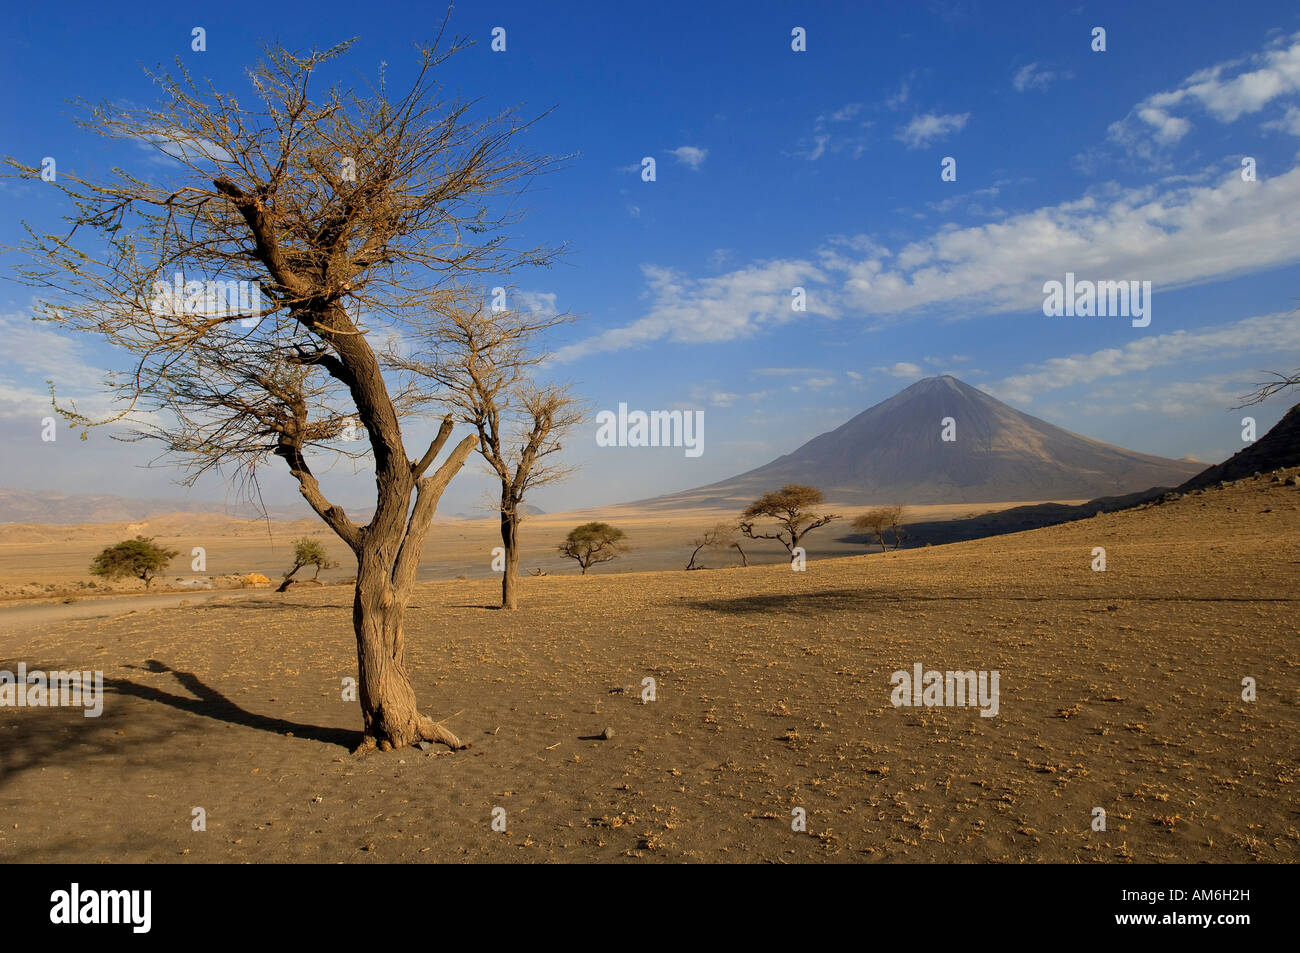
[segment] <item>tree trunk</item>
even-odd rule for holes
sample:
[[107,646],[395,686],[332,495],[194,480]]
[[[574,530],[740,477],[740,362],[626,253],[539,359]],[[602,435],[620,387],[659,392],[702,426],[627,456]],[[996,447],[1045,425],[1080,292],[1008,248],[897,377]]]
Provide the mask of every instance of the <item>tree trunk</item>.
[[517,610],[517,583],[519,554],[517,541],[518,525],[518,511],[503,500],[500,524],[501,536],[505,555],[502,585],[502,609]]
[[[405,665],[403,620],[406,604],[415,582],[425,537],[440,497],[450,479],[460,468],[478,438],[466,437],[431,477],[417,478],[422,468],[418,464],[413,475],[410,463],[378,469],[377,478],[379,505],[370,523],[355,535],[358,571],[355,585],[353,618],[359,664],[358,695],[363,717],[364,735],[358,753],[374,748],[388,750],[426,741],[442,743],[455,750],[467,747],[449,730],[420,713]],[[453,424],[448,416],[425,458],[431,460],[449,437]],[[413,508],[409,502],[412,488],[416,490]]]
[[399,591],[392,583],[393,561],[384,559],[384,550],[374,551],[368,547],[361,553],[354,595],[353,618],[359,665],[359,701],[362,709],[364,728],[362,750],[375,747],[384,750],[409,746],[423,740],[443,743],[454,749],[466,747],[455,735],[419,712],[413,687],[405,666],[403,622],[407,593]]
[[703,544],[696,547],[693,552],[686,568],[688,571],[696,569],[695,562],[696,557],[701,549],[704,548]]
[[742,560],[742,567],[747,567],[748,565],[747,557],[743,550],[738,543],[733,542],[732,544],[737,550],[741,556]]

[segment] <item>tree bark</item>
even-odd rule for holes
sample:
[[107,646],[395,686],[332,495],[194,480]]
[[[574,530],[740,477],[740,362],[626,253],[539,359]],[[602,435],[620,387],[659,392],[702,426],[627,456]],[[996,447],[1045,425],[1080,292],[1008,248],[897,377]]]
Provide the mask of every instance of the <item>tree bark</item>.
[[695,548],[693,552],[686,568],[688,571],[696,569],[695,560],[701,549],[703,549],[705,544],[701,544]]
[[[405,666],[403,625],[405,608],[415,580],[424,539],[442,493],[452,476],[460,470],[478,438],[465,437],[431,477],[419,477],[449,436],[453,425],[448,417],[428,453],[419,463],[386,467],[377,472],[379,506],[372,521],[360,531],[357,548],[358,572],[354,592],[353,618],[359,666],[358,696],[363,716],[363,740],[358,750],[402,748],[424,740],[441,743],[455,750],[467,747],[450,731],[418,711],[413,687]],[[415,505],[408,510],[412,489],[415,493]]]
[[518,512],[504,498],[500,524],[501,536],[505,555],[502,585],[502,609],[517,610],[517,584],[519,555],[517,542],[518,524]]

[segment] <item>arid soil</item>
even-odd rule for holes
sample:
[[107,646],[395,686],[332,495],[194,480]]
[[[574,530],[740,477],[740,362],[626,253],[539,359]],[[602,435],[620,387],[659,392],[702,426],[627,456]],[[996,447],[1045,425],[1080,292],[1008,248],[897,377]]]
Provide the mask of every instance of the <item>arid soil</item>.
[[[346,587],[228,598],[104,619],[59,620],[6,637],[0,669],[102,668],[109,688],[103,717],[86,719],[79,710],[0,708],[0,861],[392,862],[397,861],[844,861],[1291,862],[1300,857],[1297,739],[1300,735],[1300,489],[1264,477],[1155,506],[992,539],[879,555],[810,560],[804,573],[779,565],[711,570],[551,575],[523,580],[521,610],[501,613],[494,579],[422,583],[407,618],[408,661],[422,705],[473,747],[352,756],[361,714],[340,692],[356,665]],[[890,673],[923,667],[999,672],[999,714],[985,719],[975,707],[894,707]],[[1094,546],[1106,548],[1107,571],[1092,571]],[[791,830],[794,809],[806,810],[807,832]],[[1243,701],[1243,678],[1255,679],[1257,700]],[[643,679],[655,679],[655,700],[642,701]],[[191,829],[197,807],[206,811],[206,832]],[[1093,830],[1094,808],[1106,811],[1106,830]],[[505,832],[493,830],[494,808],[504,808]]]
[[[258,572],[277,583],[292,564],[293,540],[307,535],[320,541],[338,567],[321,573],[321,580],[338,581],[355,575],[355,563],[345,545],[318,520],[292,522],[239,520],[203,514],[178,514],[134,523],[59,525],[0,524],[0,603],[28,600],[57,601],[146,592],[143,581],[94,579],[87,570],[93,556],[105,547],[137,535],[155,538],[158,544],[179,553],[166,572],[152,583],[150,592],[240,588],[240,578]],[[571,528],[590,520],[603,519],[627,531],[630,549],[616,562],[591,568],[593,573],[678,569],[687,565],[692,549],[690,540],[720,521],[735,520],[741,510],[697,509],[648,511],[631,504],[592,510],[527,517],[521,532],[521,572],[530,573],[539,568],[548,573],[577,573],[577,563],[558,554],[557,547]],[[499,522],[490,516],[479,519],[436,519],[421,561],[421,579],[491,578],[493,547],[500,546]],[[805,545],[811,557],[858,554],[873,548],[848,522],[865,507],[831,503],[825,509],[845,517],[807,536]],[[908,507],[908,520],[951,521],[1002,511],[1023,504],[999,503]],[[740,540],[751,562],[788,562],[784,549],[777,542]],[[736,550],[701,553],[700,561],[713,568],[741,564]],[[203,571],[194,571],[196,547],[203,553]],[[309,568],[299,578],[312,576]]]

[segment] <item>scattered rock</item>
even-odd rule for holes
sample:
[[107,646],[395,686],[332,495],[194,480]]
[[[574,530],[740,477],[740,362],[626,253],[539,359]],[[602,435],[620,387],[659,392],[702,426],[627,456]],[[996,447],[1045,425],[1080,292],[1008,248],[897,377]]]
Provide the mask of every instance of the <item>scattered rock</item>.
[[612,728],[607,727],[603,729],[603,730],[600,736],[601,740],[609,740],[613,737],[614,733]]
[[434,747],[434,743],[423,740],[418,742],[416,746],[421,750],[426,752],[432,750]]

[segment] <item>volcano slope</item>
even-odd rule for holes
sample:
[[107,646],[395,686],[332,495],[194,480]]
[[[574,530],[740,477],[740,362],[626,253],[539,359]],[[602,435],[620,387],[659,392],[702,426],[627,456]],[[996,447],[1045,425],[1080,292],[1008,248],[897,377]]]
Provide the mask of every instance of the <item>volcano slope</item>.
[[641,502],[647,507],[744,506],[761,494],[789,483],[811,483],[823,491],[828,499],[856,504],[933,504],[1083,500],[1138,493],[1157,486],[1175,487],[1198,473],[1205,464],[1163,458],[1115,446],[1067,431],[1016,409],[950,375],[923,379],[774,461],[721,482]]
[[[408,614],[408,661],[421,701],[474,747],[458,752],[409,750],[354,759],[347,751],[360,733],[357,704],[341,699],[340,682],[356,673],[346,589],[336,587],[134,614],[114,620],[65,622],[9,639],[0,668],[103,668],[109,692],[101,719],[69,709],[0,708],[0,861],[872,861],[1293,862],[1300,854],[1297,806],[1297,580],[1300,576],[1300,488],[1265,477],[1193,493],[1172,502],[1012,535],[917,550],[810,562],[805,573],[783,567],[525,578],[520,612],[493,610],[493,581],[423,583]],[[999,713],[986,719],[973,707],[894,707],[890,673],[922,667],[999,672]],[[795,808],[806,810],[807,832],[791,830]],[[1094,547],[1106,548],[1106,571],[1093,571]],[[193,808],[206,810],[206,831],[193,831]],[[643,679],[655,679],[655,700],[642,701]],[[1106,830],[1093,830],[1095,808],[1105,810]],[[1242,699],[1245,678],[1254,679],[1255,701]]]

